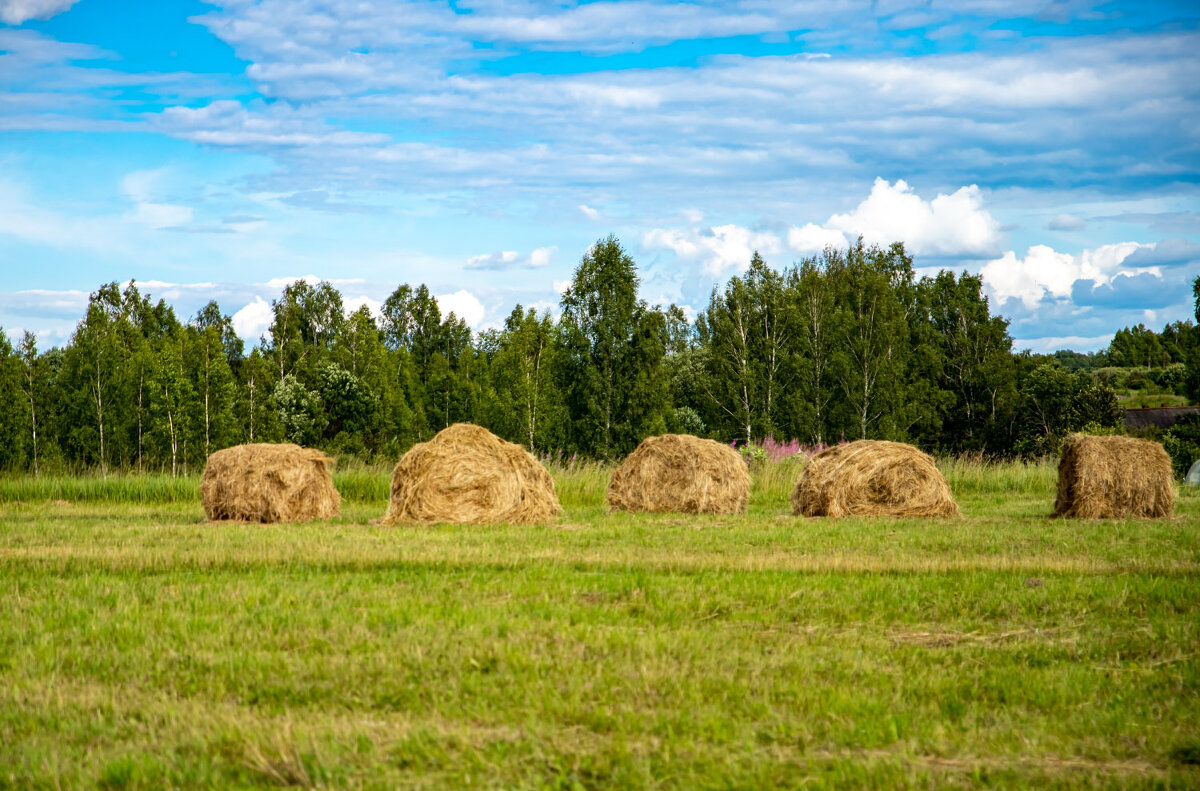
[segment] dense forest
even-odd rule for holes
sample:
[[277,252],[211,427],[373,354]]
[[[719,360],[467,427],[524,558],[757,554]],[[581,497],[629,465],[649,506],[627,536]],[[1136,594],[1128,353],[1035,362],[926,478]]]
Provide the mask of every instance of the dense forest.
[[368,460],[393,458],[452,422],[471,421],[538,452],[605,459],[624,456],[645,436],[668,431],[688,432],[729,442],[754,443],[769,437],[819,444],[864,437],[906,440],[936,452],[976,451],[1003,455],[1048,453],[1068,431],[1120,426],[1121,414],[1113,382],[1098,374],[1106,368],[1138,366],[1194,400],[1200,389],[1200,330],[1189,321],[1170,325],[1158,334],[1139,326],[1118,332],[1109,351],[1093,355],[1014,353],[1006,319],[992,314],[979,277],[946,271],[919,279],[903,245],[832,250],[779,270],[755,254],[745,273],[714,289],[705,310],[691,322],[679,306],[652,306],[638,298],[638,268],[612,235],[587,250],[562,296],[558,319],[516,305],[501,328],[475,334],[458,316],[443,315],[426,285],[399,285],[376,316],[366,306],[347,315],[339,292],[328,283],[293,282],[274,302],[270,329],[249,352],[216,302],[185,319],[132,284],[100,286],[66,347],[41,350],[28,331],[13,345],[0,331],[0,468],[33,471],[69,468],[196,471],[210,451],[242,442],[286,440]]

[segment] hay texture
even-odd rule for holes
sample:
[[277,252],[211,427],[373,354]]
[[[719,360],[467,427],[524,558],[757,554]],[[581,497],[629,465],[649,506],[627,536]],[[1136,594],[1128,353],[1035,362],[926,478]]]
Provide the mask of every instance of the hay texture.
[[954,516],[959,513],[949,486],[931,456],[910,445],[891,441],[861,440],[826,449],[812,458],[802,472],[791,495],[794,514],[806,516],[887,516],[910,517]]
[[689,435],[667,434],[646,438],[613,474],[605,496],[611,509],[639,512],[719,513],[745,513],[751,482],[746,463],[736,451],[722,443]]
[[339,514],[341,498],[334,485],[331,474],[333,461],[319,451],[290,444],[271,444],[264,443],[235,446],[215,452],[209,456],[201,481],[202,506],[210,520],[235,520],[267,523],[304,521],[334,517]]
[[1172,516],[1176,497],[1171,460],[1161,445],[1153,441],[1121,436],[1091,436],[1075,434],[1065,440],[1059,467],[1055,516],[1086,518],[1164,518]]
[[402,457],[394,469],[389,506],[383,524],[410,523],[540,523],[561,512],[552,479],[543,465],[521,446],[501,439],[482,427],[461,422],[444,429],[428,442],[417,444]]

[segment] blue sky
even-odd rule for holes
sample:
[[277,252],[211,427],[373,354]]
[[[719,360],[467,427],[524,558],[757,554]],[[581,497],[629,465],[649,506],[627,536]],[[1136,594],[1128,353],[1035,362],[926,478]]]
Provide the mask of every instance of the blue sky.
[[1200,271],[1200,11],[1196,3],[961,0],[953,3],[832,0],[545,2],[526,0],[240,0],[210,3],[139,0],[0,0],[0,325],[9,333],[32,328],[45,346],[68,340],[92,290],[105,281],[134,279],[187,316],[214,297],[251,341],[265,329],[271,299],[296,277],[331,279],[353,306],[379,304],[398,284],[423,282],[477,329],[498,325],[516,302],[549,310],[590,242],[615,232],[640,265],[645,299],[703,309],[712,286],[745,268],[755,248],[777,268],[861,234],[870,242],[905,241],[920,266],[982,272],[994,309],[1008,317],[1019,347],[1097,349],[1121,326],[1143,321],[1154,327],[1192,316],[1190,282]]

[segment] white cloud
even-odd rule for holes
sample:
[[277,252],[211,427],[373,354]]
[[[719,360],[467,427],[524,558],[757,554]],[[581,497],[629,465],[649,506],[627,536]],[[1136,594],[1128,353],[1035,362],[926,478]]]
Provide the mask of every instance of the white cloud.
[[485,314],[485,308],[478,298],[466,290],[460,290],[449,294],[436,295],[435,299],[443,316],[447,315],[452,312],[459,318],[466,322],[469,327],[476,328],[481,324]]
[[486,270],[500,270],[524,268],[538,268],[545,267],[550,261],[551,256],[558,250],[557,246],[548,246],[534,249],[528,256],[523,255],[516,251],[501,251],[468,257],[465,267],[469,269]]
[[585,204],[580,204],[578,208],[586,217],[592,220],[596,220],[600,219],[600,212],[597,210]]
[[254,301],[246,305],[233,314],[232,321],[235,332],[244,340],[254,342],[270,327],[274,317],[270,303],[259,296],[255,296]]
[[836,230],[827,229],[812,223],[808,223],[803,226],[790,228],[787,235],[788,246],[793,250],[804,255],[813,255],[821,252],[827,247],[846,249],[850,243],[843,232]]
[[248,108],[234,100],[220,100],[198,108],[175,106],[164,109],[157,121],[161,131],[196,143],[237,148],[271,146],[294,147],[382,146],[392,141],[388,135],[338,130],[328,125],[313,113],[276,104],[258,105]]
[[700,246],[690,238],[694,233],[677,230],[659,228],[647,232],[643,235],[642,246],[648,249],[669,249],[673,251],[677,258],[686,260],[696,258],[700,251]]
[[369,308],[373,317],[377,320],[382,316],[382,301],[370,297],[365,295],[361,295],[356,297],[343,298],[343,304],[347,315],[354,313],[364,305]]
[[782,245],[778,236],[767,232],[756,232],[736,224],[727,224],[704,229],[677,230],[673,229],[654,229],[644,234],[642,240],[643,246],[649,249],[671,249],[679,261],[697,263],[706,274],[719,278],[724,277],[731,272],[741,272],[748,267],[753,254],[756,250],[767,259],[782,252]]
[[1086,280],[1096,284],[1108,284],[1124,260],[1136,250],[1154,247],[1133,242],[1123,242],[1083,251],[1078,255],[1058,252],[1046,245],[1035,245],[1029,248],[1023,258],[1017,258],[1015,252],[1007,251],[1000,257],[987,262],[981,269],[981,274],[990,292],[1000,304],[1011,299],[1020,300],[1026,308],[1033,309],[1046,296],[1061,299],[1069,298],[1076,280]]
[[499,252],[478,255],[468,258],[466,267],[472,269],[493,269],[506,268],[518,261],[520,255],[515,251],[503,251]]
[[537,268],[546,267],[549,263],[554,253],[558,251],[557,245],[537,248],[530,253],[530,267]]
[[554,280],[552,284],[553,290],[560,295],[563,294],[571,287],[572,281],[568,279],[566,280]]
[[[1000,243],[1000,226],[988,211],[982,208],[982,196],[977,185],[965,186],[950,194],[939,194],[930,201],[925,201],[902,179],[892,184],[881,178],[877,178],[868,197],[849,213],[833,215],[824,225],[825,230],[839,231],[852,240],[861,234],[867,244],[885,245],[901,240],[912,254],[927,256],[961,256],[982,257],[995,254]],[[809,241],[817,236],[814,230],[796,229],[798,241]]]
[[579,82],[566,85],[567,94],[583,105],[611,106],[616,108],[645,110],[656,108],[661,104],[662,98],[656,91],[643,88],[626,88],[610,85],[601,85]]
[[43,312],[82,316],[86,310],[90,296],[89,292],[81,290],[64,290],[28,289],[15,292],[10,299],[5,299],[6,295],[0,295],[0,305],[11,308],[19,306],[27,310],[31,309]]
[[31,19],[47,19],[64,12],[74,5],[79,0],[0,0],[0,21],[10,25],[19,25]]

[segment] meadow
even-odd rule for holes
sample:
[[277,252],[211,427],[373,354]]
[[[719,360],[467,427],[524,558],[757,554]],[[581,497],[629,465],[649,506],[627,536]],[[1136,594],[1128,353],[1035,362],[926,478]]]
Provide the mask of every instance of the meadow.
[[608,514],[602,500],[609,469],[593,464],[553,473],[566,513],[546,526],[384,528],[372,523],[385,509],[388,471],[361,467],[334,475],[345,500],[339,520],[303,525],[207,524],[200,506],[196,476],[0,477],[0,788],[670,788],[1196,788],[1200,776],[1200,493],[1184,489],[1173,521],[1053,521],[1054,465],[942,461],[964,515],[956,519],[797,519],[785,501],[798,468],[793,463],[765,463],[757,473],[749,513],[736,517]]

